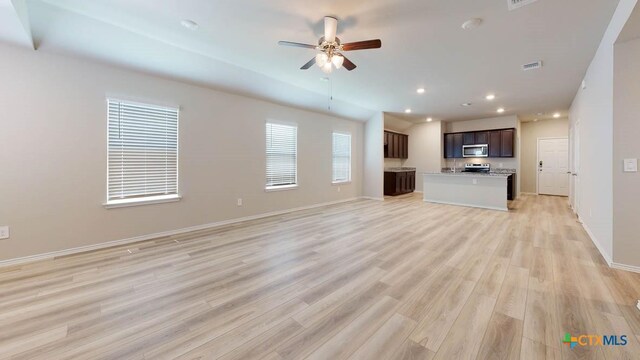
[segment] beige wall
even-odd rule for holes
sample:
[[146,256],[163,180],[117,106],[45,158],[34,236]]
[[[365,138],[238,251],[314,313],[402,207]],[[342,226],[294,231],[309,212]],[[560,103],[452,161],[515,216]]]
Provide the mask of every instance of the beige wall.
[[[362,177],[363,124],[338,118],[96,64],[37,51],[28,51],[0,45],[0,179],[0,225],[11,226],[11,239],[0,241],[0,260],[10,259],[220,221],[361,196]],[[180,202],[107,210],[102,206],[106,196],[106,96],[180,106],[180,192],[184,198]],[[265,193],[264,125],[267,118],[298,123],[299,190]],[[339,187],[331,185],[331,134],[334,129],[353,133],[353,183]],[[236,206],[237,198],[244,198],[244,207]]]
[[383,191],[384,181],[383,183],[384,171],[384,114],[380,112],[367,121],[364,127],[364,159],[363,196],[373,199],[382,200],[384,196]]
[[568,118],[559,119],[545,120],[534,122],[525,122],[521,124],[521,191],[527,193],[537,193],[537,174],[538,168],[537,163],[537,144],[538,138],[563,137],[568,137],[568,126],[569,128]]
[[423,172],[436,172],[441,170],[442,166],[443,151],[442,140],[442,127],[443,123],[439,121],[435,121],[414,125],[405,132],[409,135],[409,158],[404,162],[404,166],[415,167],[417,171],[416,186],[416,191],[423,191]]
[[640,173],[623,173],[623,159],[628,158],[640,159],[640,143],[638,139],[640,131],[640,38],[615,45],[614,68],[613,112],[613,261],[622,264],[640,267],[640,238],[638,230],[638,220],[640,216]]
[[578,177],[572,177],[572,193],[576,194],[572,202],[585,228],[607,262],[613,262],[613,173],[613,103],[614,45],[620,33],[636,5],[637,0],[621,0],[605,33],[593,60],[590,64],[584,79],[586,88],[579,88],[571,106],[569,118],[570,126],[578,129],[579,147],[574,155],[580,158],[580,165],[572,170],[578,173]]

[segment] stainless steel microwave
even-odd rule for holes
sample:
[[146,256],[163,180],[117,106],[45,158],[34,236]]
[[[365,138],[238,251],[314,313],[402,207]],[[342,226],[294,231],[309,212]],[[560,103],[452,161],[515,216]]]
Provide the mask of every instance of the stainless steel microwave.
[[488,144],[479,144],[475,145],[464,145],[463,148],[463,157],[488,157]]

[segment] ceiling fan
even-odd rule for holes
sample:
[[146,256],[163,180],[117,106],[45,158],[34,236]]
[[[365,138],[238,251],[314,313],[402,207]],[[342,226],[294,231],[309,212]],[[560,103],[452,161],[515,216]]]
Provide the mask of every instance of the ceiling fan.
[[302,70],[306,70],[316,64],[327,74],[332,73],[334,66],[337,70],[343,66],[348,70],[352,72],[357,66],[341,53],[349,51],[371,49],[381,48],[381,40],[379,39],[355,42],[342,44],[339,38],[336,38],[338,19],[327,15],[324,19],[324,36],[318,40],[318,45],[313,45],[287,41],[279,41],[278,45],[298,47],[313,49],[320,51],[315,57],[301,67]]

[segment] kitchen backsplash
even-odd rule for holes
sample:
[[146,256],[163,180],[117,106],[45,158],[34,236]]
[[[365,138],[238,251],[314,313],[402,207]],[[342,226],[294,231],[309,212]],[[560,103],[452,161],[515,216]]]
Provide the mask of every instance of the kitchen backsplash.
[[387,168],[402,167],[404,162],[404,160],[403,159],[385,158],[384,161],[384,167]]

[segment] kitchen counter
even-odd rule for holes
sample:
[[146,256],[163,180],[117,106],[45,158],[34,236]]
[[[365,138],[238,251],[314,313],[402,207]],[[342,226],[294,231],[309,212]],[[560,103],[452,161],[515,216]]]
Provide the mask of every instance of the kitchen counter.
[[412,167],[392,167],[388,168],[386,168],[385,167],[384,172],[407,172],[416,171],[416,168]]
[[425,172],[424,175],[431,175],[454,176],[473,176],[496,177],[501,177],[506,178],[511,175],[513,174],[509,173],[496,173],[492,172],[488,173],[478,172]]
[[508,211],[508,181],[510,174],[483,173],[469,172],[428,172],[423,174],[423,201],[428,202],[473,207],[504,211]]

